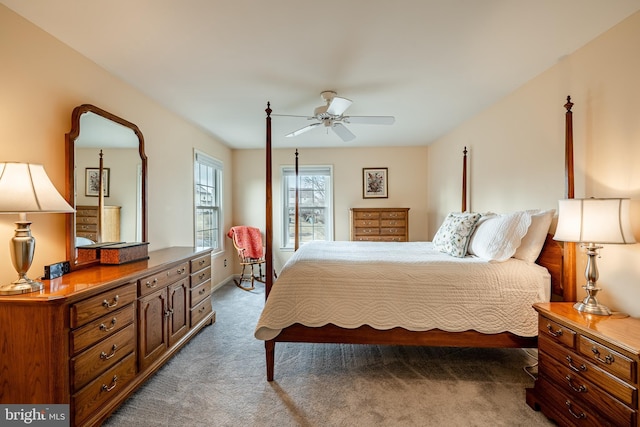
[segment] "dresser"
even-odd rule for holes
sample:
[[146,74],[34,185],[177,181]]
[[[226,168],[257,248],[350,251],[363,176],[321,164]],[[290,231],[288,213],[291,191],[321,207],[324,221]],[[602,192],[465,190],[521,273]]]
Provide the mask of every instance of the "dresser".
[[573,309],[573,303],[547,303],[533,305],[539,314],[539,332],[538,345],[539,353],[538,377],[533,388],[526,390],[526,399],[529,406],[542,412],[562,426],[638,426],[638,366],[640,358],[640,320],[616,313],[610,316],[598,316],[581,313]]
[[90,206],[82,205],[76,207],[76,236],[86,238],[96,242],[100,241],[105,242],[116,242],[120,241],[120,206],[104,206],[103,211],[104,215],[103,222],[102,239],[98,240],[98,206]]
[[350,208],[350,240],[355,241],[392,241],[405,242],[409,240],[409,208]]
[[98,426],[129,396],[200,330],[216,321],[211,301],[211,251],[185,247],[174,247],[148,253],[150,259],[119,265],[102,265],[75,271],[59,278],[44,282],[45,289],[37,293],[0,297],[0,370],[2,377],[0,384],[0,404],[70,404],[71,426]]

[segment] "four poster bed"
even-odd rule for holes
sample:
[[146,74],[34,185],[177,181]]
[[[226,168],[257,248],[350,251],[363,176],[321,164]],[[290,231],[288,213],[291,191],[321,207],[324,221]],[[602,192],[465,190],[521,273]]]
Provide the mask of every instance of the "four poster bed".
[[[338,343],[466,347],[497,347],[530,348],[537,346],[537,316],[531,305],[536,302],[554,300],[575,301],[575,244],[559,245],[548,233],[551,213],[529,211],[505,215],[466,214],[466,174],[467,152],[464,148],[461,213],[449,215],[434,238],[434,242],[312,242],[305,245],[284,265],[274,289],[274,276],[266,274],[266,304],[256,329],[256,338],[265,340],[267,380],[274,380],[275,342]],[[468,251],[480,255],[486,249],[480,243],[479,230],[497,226],[510,229],[509,235],[519,235],[511,249],[520,249],[536,227],[539,245],[533,252],[517,258],[511,251],[507,258],[489,261],[479,256],[466,256]],[[268,104],[266,123],[266,271],[273,271],[272,167],[271,162],[271,110]],[[573,198],[573,146],[571,101],[567,96],[566,111],[565,160],[566,198]],[[462,253],[448,251],[448,222],[469,233]],[[467,229],[463,226],[470,221],[474,222]],[[505,246],[501,241],[491,245]],[[540,223],[544,228],[540,238]],[[549,222],[539,221],[544,216]]]

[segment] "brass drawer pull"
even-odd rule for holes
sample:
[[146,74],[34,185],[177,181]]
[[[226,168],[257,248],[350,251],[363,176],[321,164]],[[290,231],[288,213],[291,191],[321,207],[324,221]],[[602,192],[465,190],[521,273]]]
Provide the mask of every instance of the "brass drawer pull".
[[203,259],[199,261],[199,265],[201,266],[205,264],[207,262],[205,261],[207,260]]
[[149,288],[155,288],[157,286],[158,280],[157,278],[154,278],[153,281],[148,281],[146,282],[146,286]]
[[199,291],[199,295],[200,295],[204,294],[207,290],[208,289],[204,288]]
[[184,266],[183,268],[177,270],[177,274],[179,275],[184,274],[186,270]]
[[174,312],[173,309],[167,309],[169,310],[165,311],[165,317],[170,317],[173,313]]
[[204,306],[199,309],[199,313],[203,313],[206,309],[206,306]]
[[548,323],[547,326],[548,333],[552,336],[555,337],[561,336],[563,333],[562,329],[559,329],[554,332],[553,329],[552,325]]
[[586,418],[586,414],[583,413],[585,412],[580,412],[580,414],[576,414],[572,409],[572,405],[570,401],[568,399],[565,403],[567,407],[569,412],[574,418],[579,419],[584,419]]
[[117,306],[119,298],[119,295],[116,295],[113,299],[113,303],[109,303],[106,299],[104,301],[103,299],[102,305],[107,309],[112,308]]
[[111,330],[115,327],[117,320],[115,316],[111,321],[111,327],[108,327],[103,323],[100,324],[99,329],[106,332]]
[[100,357],[100,359],[104,360],[108,360],[114,356],[117,349],[117,345],[115,343],[112,347],[111,352],[108,356],[105,352],[101,352]]
[[105,391],[109,392],[113,390],[116,387],[118,378],[115,374],[112,380],[112,384],[110,387],[105,384],[102,385],[102,390]]
[[575,391],[579,393],[583,393],[587,392],[587,387],[584,385],[579,385],[578,387],[574,386],[573,382],[573,378],[569,375],[567,375],[565,379],[568,381],[570,387]]
[[576,367],[573,363],[573,361],[570,355],[567,355],[566,358],[569,367],[576,372],[580,372],[580,371],[584,372],[587,371],[587,367],[583,364],[582,364],[578,367]]
[[614,357],[610,354],[606,355],[604,359],[600,357],[600,353],[597,347],[593,345],[592,349],[595,359],[601,362],[609,365],[614,363]]

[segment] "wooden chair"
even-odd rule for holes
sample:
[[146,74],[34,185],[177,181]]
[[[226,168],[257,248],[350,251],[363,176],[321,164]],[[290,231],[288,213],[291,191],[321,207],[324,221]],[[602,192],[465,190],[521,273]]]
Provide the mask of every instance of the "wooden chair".
[[[254,283],[256,281],[264,283],[266,278],[262,271],[262,264],[266,264],[265,255],[265,249],[263,245],[261,233],[258,228],[246,226],[233,226],[227,234],[232,241],[237,252],[242,269],[239,280],[234,279],[235,285],[242,289],[249,291],[255,289]],[[250,286],[243,286],[243,282],[250,282]],[[245,274],[247,267],[249,267],[249,272]],[[258,270],[257,276],[255,270],[256,266]]]

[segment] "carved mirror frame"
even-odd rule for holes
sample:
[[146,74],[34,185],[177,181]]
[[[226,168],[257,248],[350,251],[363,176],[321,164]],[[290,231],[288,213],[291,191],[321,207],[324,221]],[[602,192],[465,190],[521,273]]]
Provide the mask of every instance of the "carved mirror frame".
[[[147,159],[144,149],[144,138],[139,128],[134,124],[128,121],[91,104],[83,104],[73,109],[71,120],[71,131],[65,135],[66,163],[65,173],[66,191],[66,199],[72,206],[76,207],[76,173],[81,173],[76,168],[76,141],[80,135],[80,120],[82,115],[89,112],[131,129],[138,139],[138,151],[141,161],[141,226],[142,241],[147,242]],[[66,215],[66,255],[72,270],[86,267],[99,263],[95,261],[82,263],[78,262],[76,246],[76,213]]]

